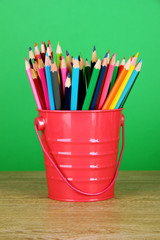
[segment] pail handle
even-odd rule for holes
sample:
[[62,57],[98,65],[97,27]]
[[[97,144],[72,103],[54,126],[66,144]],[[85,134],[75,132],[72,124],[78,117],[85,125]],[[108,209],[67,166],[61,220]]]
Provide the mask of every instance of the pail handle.
[[35,123],[35,129],[40,143],[44,153],[45,153],[49,160],[55,168],[60,175],[64,181],[69,187],[77,192],[87,196],[96,196],[105,193],[115,182],[118,172],[122,156],[124,148],[125,141],[124,126],[124,116],[123,114],[121,119],[122,133],[122,146],[118,162],[116,170],[113,178],[111,182],[106,188],[99,192],[95,193],[88,193],[78,189],[75,187],[70,183],[69,182],[55,162],[49,155],[46,150],[44,146],[43,145],[41,138],[39,134],[39,131],[43,130],[45,124],[44,119],[40,118],[39,117],[35,118],[34,125]]

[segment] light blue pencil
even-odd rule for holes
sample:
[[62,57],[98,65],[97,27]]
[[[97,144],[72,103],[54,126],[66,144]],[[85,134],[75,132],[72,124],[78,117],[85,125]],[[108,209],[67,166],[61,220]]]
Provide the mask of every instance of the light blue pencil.
[[79,79],[79,64],[78,57],[76,57],[73,64],[72,74],[72,78],[71,93],[71,99],[70,110],[77,110],[78,96]]
[[[124,100],[124,98],[126,102],[126,100],[127,98],[134,83],[134,82],[136,79],[140,71],[142,63],[142,58],[137,64],[130,77],[120,97],[115,107],[115,109],[116,109],[120,108],[122,103]],[[125,102],[123,104],[124,105]]]
[[50,106],[50,110],[55,110],[55,106],[54,97],[51,78],[51,73],[50,71],[51,67],[51,63],[50,59],[48,55],[48,53],[46,53],[45,62],[45,69],[47,84],[48,91],[49,97]]

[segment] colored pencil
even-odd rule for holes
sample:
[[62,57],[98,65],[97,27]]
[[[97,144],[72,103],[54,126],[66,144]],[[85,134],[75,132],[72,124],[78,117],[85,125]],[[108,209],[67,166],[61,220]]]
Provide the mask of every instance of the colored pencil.
[[52,47],[50,41],[51,40],[48,40],[48,44],[50,49],[51,55],[51,59],[53,59],[53,52]]
[[85,67],[86,78],[87,84],[87,88],[89,85],[91,74],[91,67],[88,60],[86,58]]
[[31,47],[29,47],[29,62],[32,68],[33,68],[33,65],[32,60],[36,60],[33,52]]
[[70,106],[71,96],[71,79],[69,71],[68,74],[65,84],[65,88],[64,103],[64,110],[70,110]]
[[58,41],[56,52],[56,64],[58,69],[59,67],[59,61],[60,55],[62,58],[62,50],[59,42]]
[[108,68],[108,69],[105,80],[103,88],[100,99],[98,107],[98,109],[101,109],[104,103],[107,96],[111,80],[115,64],[115,59],[116,55],[115,52],[111,58]]
[[47,48],[45,42],[43,40],[43,42],[45,49],[45,53],[47,50]]
[[92,110],[96,109],[95,108],[98,96],[102,83],[102,82],[104,78],[107,66],[107,60],[108,52],[107,52],[103,59],[101,69],[97,83],[93,97],[90,108]]
[[102,110],[106,110],[110,108],[109,107],[115,96],[118,90],[126,75],[129,69],[131,63],[131,59],[129,57],[129,59],[122,70],[117,78],[115,83],[112,88],[103,106]]
[[119,67],[120,62],[118,59],[115,65],[112,77],[109,89],[109,93],[110,92],[117,78]]
[[50,106],[50,110],[55,110],[55,106],[54,97],[52,84],[51,75],[51,71],[50,73],[51,67],[51,61],[48,55],[48,53],[46,53],[45,62],[45,69],[46,75],[47,85],[49,98]]
[[31,87],[33,93],[37,106],[37,108],[41,110],[42,108],[38,94],[33,80],[32,77],[31,72],[31,68],[29,63],[25,57],[25,66],[27,74]]
[[71,102],[70,109],[73,110],[77,110],[78,99],[78,95],[79,79],[79,64],[78,57],[76,57],[73,64],[72,75],[72,79],[71,94]]
[[41,43],[41,56],[44,63],[45,61],[45,47],[43,41]]
[[60,64],[61,77],[62,81],[63,97],[65,93],[65,84],[68,72],[68,70],[64,57],[62,56]]
[[38,64],[38,59],[40,55],[40,54],[37,43],[35,43],[35,49],[34,50],[35,58]]
[[82,108],[82,104],[83,106],[84,99],[86,95],[86,86],[84,72],[83,68],[84,64],[83,58],[80,58],[80,67],[79,78],[79,82],[78,97],[78,110],[81,110]]
[[50,108],[49,99],[47,86],[45,74],[45,69],[44,64],[42,60],[41,56],[39,56],[38,61],[38,67],[41,81],[42,85],[43,92],[44,94],[45,102],[47,110],[51,109]]
[[[102,80],[102,81],[98,95],[97,100],[95,106],[95,110],[97,110],[99,105],[99,103],[101,96],[102,92],[106,77],[108,70],[110,60],[110,56],[109,51],[108,49],[108,55],[106,57],[106,68],[104,76]],[[103,60],[104,62],[105,57]]]
[[46,51],[50,59],[51,59],[51,53],[49,45],[47,45],[47,51]]
[[70,56],[68,51],[66,49],[66,63],[68,70],[70,74],[71,79],[72,77],[72,60]]
[[97,82],[101,67],[101,60],[99,59],[98,58],[97,62],[94,67],[91,77],[89,85],[87,91],[85,99],[83,105],[82,110],[89,110],[92,99],[94,92]]
[[116,105],[115,109],[117,109],[124,106],[124,105],[131,90],[136,80],[138,75],[139,75],[141,68],[142,62],[142,58],[137,64],[130,77],[120,97]]
[[118,70],[118,73],[117,77],[118,77],[123,68],[125,64],[125,56],[122,60]]
[[109,109],[114,109],[124,89],[134,69],[136,64],[137,58],[139,53],[137,53],[134,58],[133,58],[129,69],[124,79],[117,92],[113,100],[112,101],[110,107],[109,105]]
[[91,73],[92,73],[95,63],[96,65],[97,60],[98,60],[95,46],[94,46],[91,60]]
[[60,87],[58,77],[58,72],[56,64],[52,59],[51,64],[51,73],[52,85],[54,97],[55,105],[55,109],[57,110],[61,110],[62,106],[61,97],[60,91]]
[[37,95],[38,94],[42,109],[46,109],[45,101],[44,96],[42,89],[40,80],[38,76],[38,75],[34,69],[31,69],[31,73],[33,81],[35,85],[37,91]]

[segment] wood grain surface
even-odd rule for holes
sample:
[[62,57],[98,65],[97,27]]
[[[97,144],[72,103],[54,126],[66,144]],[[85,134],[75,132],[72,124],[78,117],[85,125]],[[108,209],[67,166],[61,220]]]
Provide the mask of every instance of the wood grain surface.
[[21,239],[25,240],[40,239],[50,240],[51,239],[59,240],[63,239],[78,240],[102,240],[106,239],[127,240],[147,239],[149,240],[160,239],[160,172],[156,171],[135,172],[120,171],[116,181],[115,198],[105,201],[86,203],[79,203],[59,202],[47,198],[47,186],[44,172],[0,172],[0,240]]

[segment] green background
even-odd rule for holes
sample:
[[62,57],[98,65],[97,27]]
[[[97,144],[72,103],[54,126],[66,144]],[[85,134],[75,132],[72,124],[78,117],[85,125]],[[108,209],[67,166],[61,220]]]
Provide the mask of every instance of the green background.
[[160,170],[160,142],[159,138],[160,134],[160,62],[159,58],[160,54],[160,0],[147,0],[121,1],[117,0],[111,1],[90,1],[72,1],[52,1],[33,0],[23,1],[6,1],[0,0],[0,7],[1,32],[0,43],[1,48],[0,67],[1,92],[0,97],[1,111],[0,124],[0,144],[1,148],[0,153],[0,170],[4,171],[17,170],[43,170],[44,168],[42,151],[35,132],[34,125],[34,119],[37,115],[36,106],[25,70],[24,61],[24,57],[28,57],[28,50],[29,46],[33,47],[36,41],[40,48],[40,42],[50,40],[55,54],[57,43],[59,40],[64,54],[66,49],[74,56],[81,52],[84,58],[91,58],[93,47],[95,44],[97,51],[97,55],[102,58],[109,48],[112,55],[115,51],[119,60],[125,56],[127,59],[138,51],[140,52],[139,59],[143,57],[143,64],[141,72],[133,89],[126,103],[124,112],[125,116],[126,144],[120,170]]

